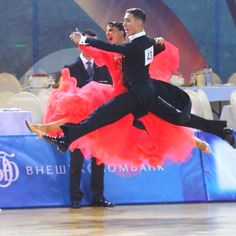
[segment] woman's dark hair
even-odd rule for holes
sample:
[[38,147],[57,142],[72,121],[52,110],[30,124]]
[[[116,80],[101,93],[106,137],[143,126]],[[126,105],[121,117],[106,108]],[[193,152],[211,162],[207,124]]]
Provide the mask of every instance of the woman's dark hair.
[[144,23],[146,19],[146,15],[145,13],[142,9],[138,8],[129,8],[131,9],[127,9],[126,12],[126,13],[130,13],[131,14],[136,18],[142,20]]
[[118,30],[123,32],[123,33],[124,39],[126,35],[125,30],[123,26],[123,23],[121,22],[116,21],[112,21],[108,23],[108,26],[111,27],[116,27]]

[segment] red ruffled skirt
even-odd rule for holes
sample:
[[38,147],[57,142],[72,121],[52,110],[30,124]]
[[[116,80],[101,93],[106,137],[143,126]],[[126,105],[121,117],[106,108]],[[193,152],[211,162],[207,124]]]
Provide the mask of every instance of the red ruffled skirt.
[[[150,113],[140,119],[146,127],[147,131],[138,129],[132,125],[133,119],[133,115],[128,115],[116,122],[101,128],[82,137],[73,142],[70,146],[71,151],[77,148],[80,148],[85,158],[95,157],[99,163],[109,164],[117,166],[122,165],[127,165],[130,167],[140,167],[143,165],[148,165],[155,167],[166,164],[168,160],[172,162],[184,162],[191,156],[191,152],[195,144],[193,133],[191,129],[173,125]],[[98,107],[119,93],[114,90],[112,86],[95,82],[91,82],[81,88],[76,88],[74,84],[74,78],[69,77],[67,69],[62,70],[63,81],[61,86],[53,91],[49,99],[45,113],[44,122],[46,123],[64,118],[68,118],[68,122],[77,123],[84,119]],[[59,130],[52,135],[60,135],[61,131]],[[62,87],[66,80],[67,86]]]

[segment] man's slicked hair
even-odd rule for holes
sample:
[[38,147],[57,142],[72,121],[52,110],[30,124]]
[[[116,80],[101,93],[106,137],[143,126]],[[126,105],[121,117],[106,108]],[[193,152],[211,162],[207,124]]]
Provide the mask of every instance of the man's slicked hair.
[[146,15],[145,13],[142,9],[138,8],[129,8],[131,9],[127,9],[126,12],[126,13],[130,13],[131,14],[136,18],[142,20],[144,23],[146,19]]

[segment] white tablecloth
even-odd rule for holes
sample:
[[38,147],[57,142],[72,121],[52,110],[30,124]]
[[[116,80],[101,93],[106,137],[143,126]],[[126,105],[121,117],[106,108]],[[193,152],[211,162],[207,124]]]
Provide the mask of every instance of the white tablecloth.
[[219,101],[228,101],[230,100],[230,96],[233,91],[236,90],[236,86],[230,85],[221,85],[217,86],[199,86],[187,87],[183,87],[183,89],[187,89],[191,90],[196,91],[199,89],[202,89],[206,94],[210,102]]
[[31,112],[29,111],[24,111],[16,110],[10,109],[12,110],[0,110],[0,135],[10,135],[29,134],[31,133],[27,128],[25,124],[25,120],[27,120],[31,121],[32,119]]

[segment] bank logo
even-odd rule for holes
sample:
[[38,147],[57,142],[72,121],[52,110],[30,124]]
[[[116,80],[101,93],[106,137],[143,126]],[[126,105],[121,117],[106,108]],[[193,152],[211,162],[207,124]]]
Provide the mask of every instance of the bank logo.
[[12,161],[8,159],[10,159],[15,157],[15,154],[13,153],[9,154],[5,152],[1,151],[0,152],[0,187],[5,188],[9,186],[15,181],[19,178],[19,169],[17,165]]

